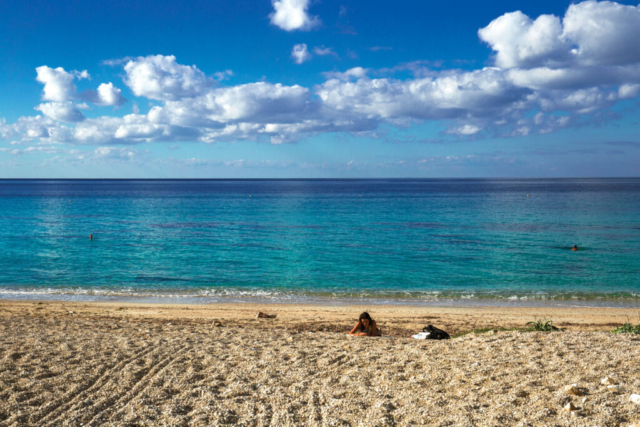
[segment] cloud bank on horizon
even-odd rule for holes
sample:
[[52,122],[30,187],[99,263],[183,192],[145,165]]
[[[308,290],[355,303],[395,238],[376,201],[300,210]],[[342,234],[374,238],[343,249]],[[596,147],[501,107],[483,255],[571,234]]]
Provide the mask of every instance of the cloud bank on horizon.
[[[478,31],[479,40],[493,51],[485,67],[468,70],[441,67],[419,62],[383,69],[356,67],[323,73],[323,81],[310,87],[261,81],[236,85],[224,85],[223,80],[234,73],[230,70],[208,75],[195,65],[182,65],[175,56],[155,55],[133,57],[105,63],[121,68],[122,82],[102,82],[94,89],[78,91],[75,83],[92,78],[87,70],[66,70],[57,64],[40,66],[36,70],[36,80],[43,85],[40,104],[34,107],[40,114],[21,117],[11,124],[0,120],[0,138],[13,144],[30,146],[93,145],[103,154],[120,153],[109,146],[162,142],[198,141],[203,143],[266,140],[273,144],[294,142],[316,134],[345,133],[362,136],[373,135],[381,126],[406,127],[427,121],[445,121],[447,129],[442,134],[450,138],[473,138],[483,135],[502,138],[550,133],[568,127],[585,125],[621,101],[638,98],[640,88],[640,7],[605,1],[590,1],[570,5],[563,16],[545,15],[530,17],[519,11],[502,14]],[[320,17],[310,14],[310,0],[273,0],[270,24],[287,32],[315,30],[323,25]],[[330,47],[316,46],[311,50],[305,42],[292,46],[290,57],[295,64],[303,64],[317,56],[337,55]],[[152,105],[146,113],[135,112],[122,115],[122,106],[129,101],[122,92],[125,87],[137,100]],[[113,107],[113,114],[90,118],[83,113],[95,106]],[[410,70],[410,77],[398,77],[399,69]],[[136,151],[129,148],[124,157]]]

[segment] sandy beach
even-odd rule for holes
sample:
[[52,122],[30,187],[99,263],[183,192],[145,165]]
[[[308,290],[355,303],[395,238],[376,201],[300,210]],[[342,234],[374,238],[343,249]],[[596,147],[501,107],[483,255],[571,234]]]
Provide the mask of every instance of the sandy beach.
[[[630,402],[629,395],[640,392],[640,336],[608,333],[612,328],[626,322],[638,323],[638,309],[566,308],[354,306],[224,304],[208,305],[167,305],[103,303],[20,302],[2,301],[0,305],[0,425],[353,425],[436,425],[441,426],[572,425],[625,426],[640,422],[640,405]],[[345,336],[361,311],[368,310],[389,337],[381,338],[356,338]],[[406,338],[429,323],[455,334],[481,328],[496,329],[485,333],[470,333],[448,341],[419,341]],[[521,326],[537,317],[548,317],[567,331],[560,333],[537,333],[501,330]],[[254,319],[258,311],[277,314],[276,320]],[[574,384],[574,394],[568,394],[564,387]],[[576,410],[563,410],[571,402]]]

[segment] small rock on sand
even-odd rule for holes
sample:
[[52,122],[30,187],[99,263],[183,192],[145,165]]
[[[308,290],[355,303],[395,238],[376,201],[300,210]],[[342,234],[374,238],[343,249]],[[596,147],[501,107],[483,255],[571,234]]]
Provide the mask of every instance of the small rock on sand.
[[574,385],[569,385],[565,386],[564,391],[567,394],[575,396],[584,396],[584,393],[578,389],[576,384],[572,384]]
[[522,390],[515,392],[515,396],[519,398],[524,398],[528,396],[528,392]]
[[604,385],[608,385],[606,386],[614,385],[616,384],[615,380],[614,380],[610,377],[606,377],[602,379],[601,382]]
[[624,392],[624,388],[620,385],[611,385],[607,386],[607,388],[608,390],[613,392],[616,393],[622,393]]
[[632,402],[640,405],[640,394],[632,394],[629,399]]
[[568,412],[572,412],[577,410],[577,409],[574,404],[570,402],[566,405],[563,407],[564,411]]

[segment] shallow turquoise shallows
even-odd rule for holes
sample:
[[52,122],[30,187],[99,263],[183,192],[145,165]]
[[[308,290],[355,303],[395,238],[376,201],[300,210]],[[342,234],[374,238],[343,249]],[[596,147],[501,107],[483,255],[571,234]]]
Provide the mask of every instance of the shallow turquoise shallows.
[[[237,300],[310,301],[405,303],[453,303],[558,304],[637,306],[640,293],[640,179],[586,179],[578,180],[382,180],[92,181],[0,181],[0,298],[107,300],[128,299],[204,302]],[[578,251],[569,250],[576,243]]]

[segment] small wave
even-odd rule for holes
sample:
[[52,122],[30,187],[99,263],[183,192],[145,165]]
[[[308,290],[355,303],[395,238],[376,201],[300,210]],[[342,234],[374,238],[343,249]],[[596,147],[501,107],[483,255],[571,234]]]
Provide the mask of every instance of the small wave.
[[383,290],[355,292],[343,291],[309,291],[272,288],[268,289],[246,288],[157,288],[113,287],[109,288],[87,287],[40,287],[36,288],[18,287],[2,287],[0,291],[0,299],[36,299],[89,300],[93,301],[138,299],[159,301],[214,302],[219,300],[234,301],[263,301],[273,303],[292,303],[319,302],[339,303],[412,304],[451,303],[487,305],[529,304],[540,305],[562,305],[579,304],[585,306],[616,306],[637,307],[640,302],[640,293],[626,292],[595,293],[577,292],[537,292],[523,293],[483,291],[466,292],[450,290],[428,291],[405,291]]

